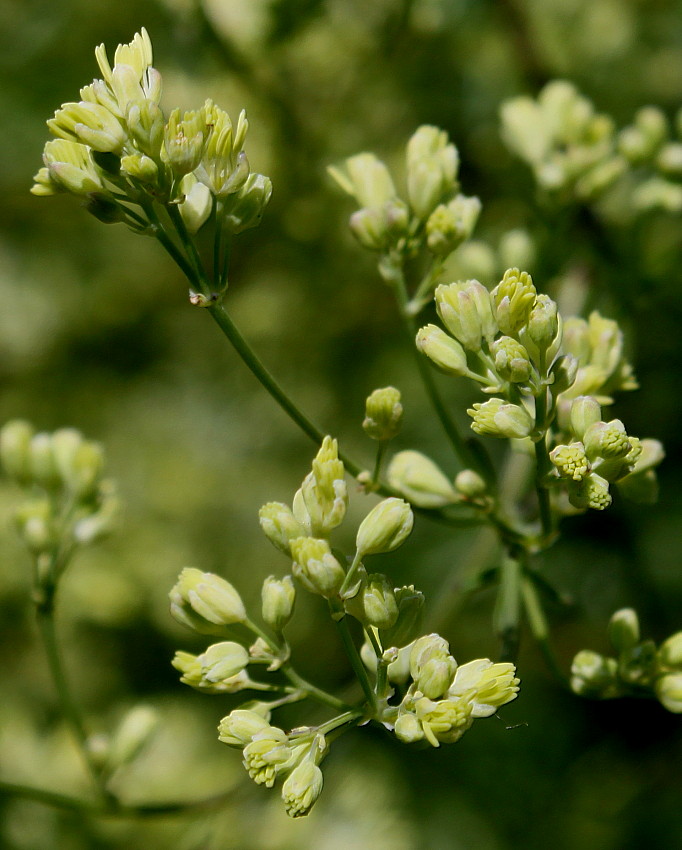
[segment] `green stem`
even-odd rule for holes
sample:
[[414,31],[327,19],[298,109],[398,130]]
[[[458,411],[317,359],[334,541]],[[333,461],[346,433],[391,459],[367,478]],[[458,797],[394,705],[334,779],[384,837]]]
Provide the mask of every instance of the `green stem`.
[[188,232],[178,206],[170,203],[167,207],[168,214],[182,244],[190,258],[192,267],[195,271],[196,278],[203,286],[205,295],[210,295],[210,288],[207,281],[202,261],[194,241]]
[[549,641],[549,630],[548,625],[541,602],[531,578],[524,575],[521,585],[521,591],[524,609],[531,633],[541,650],[548,666],[552,673],[561,683],[565,687],[570,690],[570,684],[568,679],[561,669],[555,656]]
[[368,704],[376,711],[376,695],[370,681],[368,673],[355,645],[349,627],[345,614],[337,620],[334,615],[342,612],[335,612],[330,601],[330,607],[345,650],[356,676],[359,681]]
[[546,477],[551,471],[551,463],[547,449],[547,427],[546,423],[547,407],[547,391],[544,387],[536,398],[536,428],[542,435],[535,443],[536,471],[536,490],[543,537],[547,539],[551,537],[553,530],[553,525],[549,491],[544,482]]
[[377,450],[374,469],[372,474],[371,485],[375,485],[378,484],[380,477],[382,464],[388,447],[388,440],[381,440],[378,445]]
[[355,574],[361,563],[361,553],[357,549],[355,555],[346,575],[339,590],[339,596],[343,597],[345,593],[350,587]]
[[507,554],[503,556],[500,568],[500,582],[494,616],[494,622],[495,630],[501,640],[500,661],[515,661],[518,651],[520,636],[520,606],[522,571],[522,566],[519,559]]

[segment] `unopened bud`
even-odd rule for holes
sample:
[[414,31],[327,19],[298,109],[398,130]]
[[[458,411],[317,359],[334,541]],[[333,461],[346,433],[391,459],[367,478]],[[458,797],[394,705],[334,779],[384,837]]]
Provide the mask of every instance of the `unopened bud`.
[[601,420],[601,407],[597,400],[591,396],[578,396],[572,403],[570,411],[570,422],[572,430],[577,439],[582,440],[589,427]]
[[476,403],[467,412],[473,419],[471,427],[477,434],[493,436],[501,438],[521,438],[529,436],[533,429],[534,423],[532,418],[525,408],[519,405],[504,402],[504,399],[492,398],[483,403]]
[[246,613],[241,597],[232,585],[224,579],[214,574],[203,572],[195,568],[184,568],[180,574],[178,581],[169,594],[171,602],[171,613],[179,622],[201,633],[212,634],[223,632],[221,627],[246,621]]
[[271,543],[287,555],[291,554],[290,546],[291,540],[306,534],[306,530],[294,516],[292,511],[285,503],[271,502],[262,506],[259,511],[259,519],[262,530]]
[[295,590],[292,578],[288,575],[280,579],[270,576],[264,580],[262,591],[262,616],[267,625],[277,632],[281,631],[288,623],[293,613],[295,598]]
[[430,324],[418,330],[416,341],[417,348],[431,360],[437,368],[448,374],[459,376],[465,376],[469,374],[466,354],[462,345],[436,325]]
[[471,469],[464,469],[459,472],[456,477],[454,483],[455,489],[463,496],[468,499],[476,499],[484,496],[487,490],[487,485],[484,479],[478,473]]
[[0,431],[0,461],[7,475],[21,484],[28,483],[30,476],[30,446],[34,431],[33,427],[27,422],[20,420],[12,420],[4,425]]
[[411,532],[413,526],[414,518],[410,505],[401,499],[393,497],[384,500],[375,506],[365,518],[358,529],[356,541],[357,550],[361,557],[372,554],[378,554],[392,551],[400,546]]
[[528,383],[532,369],[528,353],[521,343],[509,336],[502,336],[491,345],[491,353],[494,359],[496,370],[502,379],[514,383]]
[[366,434],[372,439],[382,441],[390,440],[398,434],[401,426],[403,415],[403,407],[400,401],[401,397],[400,391],[393,387],[387,387],[374,390],[366,400],[365,413],[365,418],[362,426]]
[[301,537],[292,541],[291,545],[292,555],[294,562],[292,571],[295,578],[309,591],[329,598],[337,594],[345,577],[345,573],[341,565],[331,552],[329,543],[325,540],[308,537]]
[[107,755],[107,767],[109,771],[130,763],[134,760],[149,742],[159,725],[160,719],[157,711],[149,705],[138,705],[128,712],[113,736]]
[[475,279],[470,281],[439,285],[435,291],[435,299],[439,316],[450,332],[466,349],[475,352],[480,351],[482,339],[492,340],[497,330],[497,325],[494,320],[489,291]]
[[426,508],[437,508],[457,501],[457,494],[449,480],[433,461],[418,451],[408,450],[396,454],[392,459],[387,470],[387,479],[391,488],[399,493],[416,506]]
[[587,455],[592,461],[596,458],[615,459],[623,460],[628,454],[632,448],[623,424],[620,420],[613,420],[609,422],[597,422],[589,426],[583,436],[583,441]]
[[497,323],[502,333],[511,336],[516,336],[521,327],[527,323],[530,312],[535,302],[537,293],[530,274],[517,268],[510,268],[505,272],[501,281],[492,291],[491,296]]
[[614,647],[618,652],[622,652],[631,650],[640,642],[640,630],[638,617],[636,611],[630,608],[624,608],[614,613],[610,620],[608,628],[609,639]]
[[388,629],[396,623],[398,616],[398,609],[393,589],[385,576],[381,574],[370,574],[356,595],[345,601],[345,610],[366,626],[371,626],[381,629]]
[[656,696],[665,709],[673,713],[682,713],[682,673],[674,673],[664,675],[657,680],[655,686]]

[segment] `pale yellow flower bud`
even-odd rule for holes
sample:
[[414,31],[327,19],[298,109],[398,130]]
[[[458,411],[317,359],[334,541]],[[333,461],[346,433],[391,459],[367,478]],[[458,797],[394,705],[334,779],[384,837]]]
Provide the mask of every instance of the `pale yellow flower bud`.
[[397,435],[402,424],[403,410],[400,391],[393,387],[387,387],[374,390],[366,400],[365,417],[362,427],[367,435],[374,440],[386,441],[391,439]]
[[427,245],[430,251],[439,256],[446,256],[453,252],[461,243],[470,237],[473,231],[481,209],[481,201],[476,197],[468,197],[460,194],[447,204],[440,204],[431,214],[426,222]]
[[107,757],[107,769],[110,771],[132,762],[147,745],[158,728],[160,723],[160,718],[156,709],[146,705],[139,705],[128,711],[112,738]]
[[292,755],[287,736],[280,728],[271,726],[255,734],[250,742],[245,747],[243,753],[244,764],[250,777],[258,784],[263,784],[269,788],[273,786],[277,777],[278,769],[287,763]]
[[435,208],[440,203],[453,193],[457,185],[457,172],[459,165],[459,157],[456,147],[448,141],[447,133],[436,127],[425,125],[418,128],[409,141],[407,147],[407,181],[410,206],[419,218],[426,219]]
[[356,543],[357,550],[361,557],[368,555],[389,552],[399,547],[411,533],[413,526],[414,518],[410,505],[401,499],[392,497],[384,500],[374,507],[362,522],[357,532]]
[[682,670],[682,631],[674,634],[665,641],[660,647],[658,651],[659,662],[665,666]]
[[608,698],[618,695],[617,670],[617,663],[615,659],[605,657],[595,652],[587,650],[582,650],[573,659],[571,670],[571,687],[574,692],[580,695],[601,698]]
[[446,699],[435,702],[423,696],[415,704],[416,714],[424,732],[426,738],[432,746],[439,747],[440,743],[455,743],[473,723],[472,708],[470,701],[460,699],[454,700]]
[[599,458],[624,460],[632,448],[623,424],[620,420],[613,420],[607,423],[599,421],[589,426],[583,435],[583,441],[587,455],[592,460]]
[[362,153],[345,160],[346,172],[333,166],[328,168],[328,172],[343,190],[356,199],[361,208],[379,208],[388,201],[396,197],[396,191],[388,169],[373,153]]
[[448,691],[448,699],[468,699],[472,705],[472,717],[479,718],[491,716],[500,707],[515,699],[519,690],[519,679],[515,677],[516,669],[512,663],[494,663],[488,659],[477,659],[457,668],[452,684]]
[[168,121],[164,129],[164,142],[163,155],[176,176],[182,176],[194,171],[200,163],[203,154],[205,138],[204,133],[206,127],[205,118],[203,111],[185,112],[182,118],[179,108],[175,108],[170,114]]
[[487,490],[487,485],[484,479],[476,472],[470,469],[464,469],[459,472],[455,478],[454,485],[456,490],[467,499],[476,499],[484,496]]
[[279,633],[287,624],[292,617],[295,600],[295,590],[292,578],[288,575],[280,579],[270,576],[264,580],[262,591],[262,617],[266,624]]
[[219,740],[231,746],[242,748],[253,739],[254,735],[271,728],[269,723],[270,715],[268,711],[265,716],[252,710],[244,709],[236,709],[220,721],[219,727]]
[[570,410],[570,420],[571,428],[576,437],[581,441],[589,427],[601,420],[601,406],[594,397],[582,395],[573,400]]
[[287,555],[291,554],[290,544],[293,539],[306,535],[306,529],[295,517],[292,511],[286,504],[277,502],[270,502],[261,507],[259,511],[259,519],[261,527],[270,542]]
[[457,501],[458,496],[449,480],[434,462],[420,452],[408,450],[396,454],[391,460],[387,470],[387,479],[390,487],[401,494],[414,505],[425,508],[438,508]]
[[282,798],[285,804],[287,814],[294,818],[307,815],[320,795],[323,785],[323,775],[321,770],[311,759],[306,759],[297,766],[286,779],[282,788]]
[[393,589],[386,577],[380,574],[370,574],[362,584],[358,592],[345,602],[345,610],[366,626],[371,626],[381,629],[388,629],[394,625],[398,618],[398,609]]
[[240,233],[259,224],[266,206],[270,199],[272,192],[272,184],[270,178],[264,175],[256,173],[251,173],[239,191],[230,195],[224,200],[223,215],[222,219],[225,227],[233,234]]
[[465,376],[469,374],[466,354],[462,345],[436,325],[430,324],[418,330],[416,341],[417,348],[424,354],[442,371],[448,374],[459,376]]
[[195,568],[184,568],[180,574],[178,581],[170,592],[171,613],[179,622],[201,633],[215,634],[221,632],[221,627],[243,622],[246,618],[246,612],[240,596],[233,586],[224,579],[214,574],[203,572]]
[[611,643],[618,652],[628,651],[634,649],[640,641],[640,630],[638,617],[636,611],[631,608],[624,608],[615,612],[610,619],[608,629],[609,638]]
[[572,505],[581,509],[588,508],[599,510],[603,510],[611,504],[612,498],[609,492],[609,482],[605,479],[596,473],[591,472],[573,486],[569,488],[569,499]]
[[467,412],[473,419],[471,427],[477,434],[493,436],[501,438],[520,438],[529,436],[533,429],[534,423],[532,418],[525,408],[519,405],[504,402],[504,399],[492,398],[483,403],[476,403]]
[[580,481],[587,475],[590,470],[590,465],[583,444],[579,442],[574,442],[568,445],[559,445],[550,452],[550,459],[562,477],[571,479],[575,481]]
[[291,550],[294,561],[292,571],[295,578],[309,591],[329,598],[337,594],[345,577],[345,573],[342,567],[332,553],[329,544],[326,540],[309,537],[300,537],[291,541]]
[[495,369],[503,380],[515,383],[527,383],[530,377],[532,369],[528,353],[521,343],[509,336],[503,336],[492,343],[491,352],[494,359]]
[[47,123],[52,133],[59,138],[86,145],[96,151],[120,154],[128,139],[128,134],[118,119],[106,108],[96,103],[83,101],[64,104]]
[[395,723],[394,730],[396,737],[401,741],[405,743],[412,743],[420,741],[424,739],[424,732],[421,724],[415,714],[407,712],[400,715]]
[[436,288],[435,297],[438,312],[441,319],[452,335],[468,350],[475,352],[480,351],[483,337],[491,341],[498,329],[493,316],[489,291],[476,280],[448,284],[441,284]]
[[491,296],[494,307],[496,321],[502,333],[514,337],[527,322],[530,312],[535,302],[537,293],[530,274],[517,268],[510,268],[505,272],[501,281],[492,291]]
[[20,420],[12,420],[4,425],[0,431],[0,460],[6,474],[19,483],[24,484],[28,482],[30,474],[30,446],[34,431],[33,427],[27,422]]
[[177,205],[188,230],[191,234],[196,233],[207,220],[211,212],[213,200],[210,190],[204,183],[200,183],[193,174],[188,174],[182,179],[181,186],[183,201]]
[[656,681],[655,688],[656,696],[665,709],[673,713],[682,713],[682,673],[671,673],[661,677]]
[[521,332],[521,338],[529,352],[550,359],[555,354],[561,341],[561,319],[558,313],[557,304],[545,294],[540,294],[536,298],[525,326]]
[[158,168],[155,162],[149,157],[145,155],[136,154],[122,157],[121,162],[121,171],[131,178],[144,184],[153,185],[158,181]]

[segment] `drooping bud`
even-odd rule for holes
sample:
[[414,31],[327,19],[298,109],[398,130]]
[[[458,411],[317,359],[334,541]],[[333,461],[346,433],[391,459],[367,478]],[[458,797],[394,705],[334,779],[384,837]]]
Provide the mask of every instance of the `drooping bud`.
[[279,632],[287,625],[293,613],[295,598],[295,590],[292,578],[287,575],[280,580],[272,576],[265,579],[262,589],[262,618],[274,631]]
[[501,438],[521,438],[529,436],[533,429],[534,423],[532,418],[525,408],[519,405],[508,403],[499,398],[492,398],[483,403],[476,403],[467,412],[473,419],[471,427],[477,434],[493,436]]
[[307,815],[320,795],[323,785],[323,775],[321,770],[311,759],[305,759],[289,774],[282,787],[282,797],[284,801],[287,814],[293,818]]
[[442,371],[448,374],[459,376],[465,376],[469,374],[466,354],[462,345],[436,325],[430,324],[417,331],[416,346],[424,354]]
[[416,506],[426,508],[437,508],[457,501],[457,494],[449,480],[433,461],[421,453],[412,449],[397,453],[392,459],[387,470],[387,479],[390,487],[402,495]]
[[401,499],[391,497],[382,501],[374,507],[362,522],[358,530],[356,540],[357,550],[361,557],[393,551],[401,545],[412,531],[414,518],[410,505]]
[[573,506],[582,509],[589,508],[597,510],[603,510],[609,506],[612,501],[612,497],[609,491],[609,482],[605,479],[596,473],[591,472],[573,486],[569,487],[569,500]]
[[329,543],[325,540],[308,537],[301,537],[291,541],[291,549],[294,562],[292,570],[294,577],[309,591],[329,598],[337,594],[345,577],[345,573],[342,567],[331,551]]
[[180,574],[178,581],[169,594],[171,602],[171,613],[179,622],[201,633],[212,634],[221,634],[221,627],[243,622],[246,618],[246,612],[240,596],[233,586],[224,579],[214,574],[203,572],[195,568],[184,568]]
[[390,440],[398,434],[402,423],[403,409],[400,391],[393,387],[387,387],[374,390],[366,400],[365,417],[362,426],[366,434],[372,439],[382,441]]

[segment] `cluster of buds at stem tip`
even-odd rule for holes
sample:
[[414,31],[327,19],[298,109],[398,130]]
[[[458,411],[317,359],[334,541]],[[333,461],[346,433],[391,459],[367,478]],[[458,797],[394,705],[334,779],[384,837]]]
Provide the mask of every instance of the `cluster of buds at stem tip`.
[[120,506],[113,482],[103,478],[104,455],[100,444],[85,439],[79,431],[67,427],[53,432],[38,432],[24,420],[11,420],[0,429],[0,466],[9,479],[30,492],[30,497],[15,511],[15,522],[20,535],[27,546],[36,556],[52,551],[61,543],[67,547],[90,544],[107,534],[115,525]]
[[590,650],[581,650],[573,660],[571,674],[571,688],[579,695],[599,699],[607,699],[630,695],[649,696],[658,700],[664,708],[673,713],[682,713],[682,632],[675,633],[658,647],[650,640],[642,640],[638,617],[634,609],[626,608],[615,612],[611,618],[608,629],[609,639],[616,653],[615,657],[602,655]]
[[194,235],[213,213],[216,226],[233,235],[258,224],[273,189],[268,177],[251,171],[244,147],[248,124],[243,110],[234,125],[226,112],[207,99],[200,109],[184,112],[174,108],[166,119],[160,106],[161,76],[152,65],[152,44],[144,28],[126,45],[118,45],[112,67],[102,44],[95,52],[102,76],[80,90],[81,101],[64,104],[46,124],[56,139],[46,143],[43,156],[44,166],[36,175],[32,193],[42,196],[65,192],[88,198],[87,209],[104,222],[124,221],[136,232],[144,232],[154,221],[143,221],[133,207],[157,204],[177,206],[189,233]]

